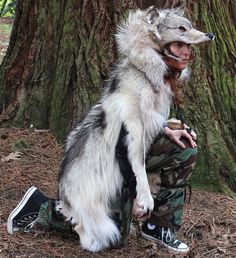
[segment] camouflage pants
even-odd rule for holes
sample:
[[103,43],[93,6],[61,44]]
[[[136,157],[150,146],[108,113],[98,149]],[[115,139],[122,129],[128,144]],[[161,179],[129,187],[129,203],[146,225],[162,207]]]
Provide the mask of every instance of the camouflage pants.
[[187,186],[188,181],[191,176],[194,167],[196,163],[197,153],[197,148],[191,148],[186,140],[182,140],[187,148],[183,149],[170,141],[165,137],[158,137],[155,141],[151,148],[148,159],[147,170],[148,179],[150,187],[154,200],[154,209],[148,222],[161,226],[179,229],[182,223],[183,208],[184,202],[184,190]]
[[[196,148],[191,148],[187,142],[183,140],[186,146],[185,150],[179,147],[164,136],[159,135],[156,139],[151,147],[147,160],[147,174],[151,191],[154,199],[154,209],[148,222],[161,226],[171,227],[177,229],[181,227],[184,200],[183,196],[184,190],[189,179],[196,162],[197,152]],[[132,184],[124,184],[121,195],[116,197],[111,203],[111,208],[113,212],[113,218],[120,230],[123,239],[122,243],[125,243],[129,234],[131,219],[132,221],[132,207],[135,194]],[[49,228],[55,228],[63,230],[70,230],[71,226],[68,222],[64,222],[62,218],[55,208],[58,202],[54,200],[50,200],[41,206],[37,222],[36,224]]]

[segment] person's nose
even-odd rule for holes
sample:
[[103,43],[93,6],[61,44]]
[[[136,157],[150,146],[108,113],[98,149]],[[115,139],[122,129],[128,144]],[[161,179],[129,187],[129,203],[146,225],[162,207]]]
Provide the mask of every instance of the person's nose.
[[186,59],[190,57],[191,51],[191,46],[186,45],[184,46],[183,46],[181,50],[181,54],[182,58],[186,58]]

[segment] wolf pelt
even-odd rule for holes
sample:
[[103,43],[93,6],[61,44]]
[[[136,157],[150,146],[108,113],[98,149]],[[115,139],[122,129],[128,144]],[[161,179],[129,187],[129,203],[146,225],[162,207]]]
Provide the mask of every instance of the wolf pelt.
[[[98,104],[94,106],[85,118],[71,132],[68,137],[64,156],[59,175],[59,197],[61,203],[59,208],[66,218],[74,225],[74,229],[79,235],[82,248],[95,252],[111,246],[119,241],[121,237],[118,229],[111,217],[110,202],[121,191],[123,180],[115,154],[115,149],[122,126],[126,129],[127,133],[125,140],[127,147],[129,160],[136,178],[136,198],[134,204],[134,214],[143,214],[153,210],[154,204],[148,183],[145,168],[145,155],[154,137],[159,133],[168,117],[172,96],[171,86],[164,80],[167,68],[160,53],[163,46],[170,42],[184,40],[186,36],[189,40],[204,37],[204,33],[194,30],[190,22],[175,10],[166,10],[158,11],[154,7],[144,11],[140,10],[131,11],[127,19],[119,26],[116,36],[120,58],[107,81],[104,93]],[[186,33],[178,28],[185,26]]]

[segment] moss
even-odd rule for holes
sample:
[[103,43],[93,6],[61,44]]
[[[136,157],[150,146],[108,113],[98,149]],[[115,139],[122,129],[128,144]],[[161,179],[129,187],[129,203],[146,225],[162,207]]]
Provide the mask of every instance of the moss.
[[[185,89],[186,96],[185,101],[185,106],[189,107],[186,111],[186,120],[193,123],[191,126],[197,131],[199,139],[198,141],[199,151],[197,166],[193,175],[192,181],[195,186],[204,189],[223,192],[227,191],[236,191],[235,187],[236,167],[236,152],[235,145],[236,135],[231,128],[236,128],[235,113],[236,86],[233,72],[236,68],[234,61],[235,56],[235,48],[232,41],[236,37],[235,30],[229,15],[226,4],[220,0],[211,2],[204,0],[200,4],[194,3],[199,9],[193,8],[193,17],[198,23],[198,28],[208,32],[212,31],[216,36],[215,42],[205,43],[197,47],[193,73],[189,84],[189,88]],[[209,10],[215,15],[209,17]]]
[[35,85],[32,90],[32,93],[30,97],[30,100],[28,100],[30,107],[28,111],[28,112],[30,119],[29,123],[34,125],[35,128],[47,128],[47,117],[48,111],[47,113],[48,105],[48,98],[46,89],[42,88],[43,87],[38,87]]
[[26,98],[24,96],[24,99],[22,100],[18,110],[17,111],[16,115],[15,116],[13,122],[13,126],[18,127],[22,127],[24,124],[25,118],[25,114],[28,109],[28,103]]
[[14,151],[17,151],[22,152],[31,148],[31,144],[25,139],[24,138],[20,139],[15,143],[14,144],[12,147],[13,152]]

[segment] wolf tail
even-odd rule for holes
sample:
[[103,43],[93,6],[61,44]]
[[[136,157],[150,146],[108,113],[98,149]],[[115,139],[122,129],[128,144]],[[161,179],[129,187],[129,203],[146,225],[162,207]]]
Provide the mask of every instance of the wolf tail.
[[120,241],[121,236],[118,228],[115,223],[108,215],[105,209],[101,205],[99,208],[96,204],[96,207],[86,207],[89,209],[85,209],[85,207],[81,208],[79,216],[80,216],[79,223],[75,226],[74,230],[79,234],[81,246],[85,249],[90,250],[88,251],[96,252],[112,246],[117,245]]

